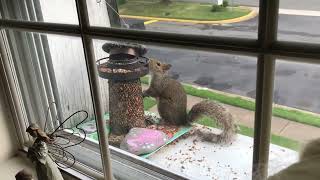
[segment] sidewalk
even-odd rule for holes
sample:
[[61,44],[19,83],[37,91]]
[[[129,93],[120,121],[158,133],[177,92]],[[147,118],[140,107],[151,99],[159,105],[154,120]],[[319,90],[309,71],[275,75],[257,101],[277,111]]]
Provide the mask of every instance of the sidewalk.
[[[291,121],[281,118],[272,116],[272,120],[271,129],[272,134],[273,134],[296,140],[300,142],[305,142],[320,137],[320,128]],[[229,110],[230,112],[234,117],[237,123],[238,124],[246,126],[252,128],[254,128],[254,113],[256,112],[225,104],[224,104]],[[202,98],[197,97],[189,95],[187,96],[188,100],[188,103],[187,108],[190,109],[195,104],[203,100]],[[158,113],[156,105],[149,109],[149,111],[156,113]]]
[[[284,9],[280,8],[279,10],[279,14],[290,15],[308,16],[320,16],[320,11],[309,10],[305,10],[289,9]],[[251,7],[249,8],[253,10],[254,11],[259,12],[259,7]]]

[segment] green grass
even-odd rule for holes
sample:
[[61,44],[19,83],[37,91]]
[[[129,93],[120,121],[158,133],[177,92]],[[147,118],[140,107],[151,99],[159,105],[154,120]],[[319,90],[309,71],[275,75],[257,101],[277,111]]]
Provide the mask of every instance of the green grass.
[[148,76],[144,76],[140,78],[141,83],[145,84],[149,84],[149,77]]
[[206,3],[207,4],[202,3],[188,2],[173,2],[168,5],[164,4],[159,1],[126,1],[128,2],[119,6],[119,11],[121,15],[147,16],[151,17],[172,18],[180,19],[199,20],[212,20],[210,21],[230,19],[240,17],[248,14],[251,11],[248,9],[235,7],[231,9],[229,8],[224,8],[224,10],[217,12],[211,12],[212,4]]
[[156,105],[156,100],[155,99],[150,97],[147,97],[143,99],[144,110],[148,110],[155,105]]
[[128,1],[126,0],[117,0],[117,5],[119,6],[124,4]]
[[254,110],[255,108],[255,103],[246,99],[244,99],[240,97],[234,97],[221,94],[213,92],[213,91],[201,89],[198,89],[189,85],[184,84],[183,86],[187,94],[207,99],[218,101],[222,103],[231,105],[239,107],[250,110]]
[[284,147],[297,151],[299,150],[300,144],[298,141],[294,140],[284,137],[272,134],[271,137],[271,143]]
[[315,115],[303,112],[302,111],[285,109],[277,107],[274,107],[273,110],[273,115],[275,116],[284,118],[290,120],[305,124],[311,125],[316,127],[320,127],[320,117]]
[[[254,110],[254,102],[244,99],[240,97],[229,97],[229,96],[216,93],[206,90],[200,90],[193,87],[189,85],[184,85],[185,90],[188,94],[204,98],[206,98],[222,102],[223,103],[232,105],[240,107],[245,109]],[[272,134],[271,137],[271,143],[297,151],[299,148],[299,142],[288,138]],[[307,120],[311,119],[313,123],[314,119],[312,115],[297,111],[278,108],[274,108],[274,114],[278,115],[282,113],[282,117],[283,116],[294,118],[299,118],[306,117]],[[250,137],[254,137],[254,130],[251,128],[242,125],[238,125],[239,127],[238,133]],[[197,121],[198,125],[199,124],[210,127],[217,127],[217,124],[208,117],[204,117]],[[146,111],[157,104],[154,98],[144,98],[144,107]],[[141,82],[148,85],[149,78],[145,76],[141,78]]]
[[[202,89],[198,89],[190,85],[184,84],[183,85],[183,86],[187,94],[203,98],[217,101],[222,103],[227,104],[245,109],[253,111],[255,110],[255,102],[250,100],[235,96],[230,96],[223,94],[218,93],[208,90]],[[320,116],[318,116],[301,111],[297,110],[292,110],[284,108],[278,107],[274,107],[273,110],[273,114],[274,116],[301,123],[317,127],[320,127]],[[146,77],[141,78],[141,82],[148,85],[149,77],[144,76]]]
[[[299,142],[288,138],[272,134],[270,139],[272,144],[274,144],[291,149],[297,151],[299,148]],[[253,137],[254,135],[254,131],[253,129],[242,125],[238,125],[239,127],[238,133],[249,137]],[[202,118],[196,122],[199,124],[210,127],[217,127],[216,123],[209,118],[207,117]]]

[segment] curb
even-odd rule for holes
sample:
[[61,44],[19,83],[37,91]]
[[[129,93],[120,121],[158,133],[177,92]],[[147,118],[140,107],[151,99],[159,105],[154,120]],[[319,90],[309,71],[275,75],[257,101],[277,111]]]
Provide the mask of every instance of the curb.
[[[212,89],[204,87],[201,87],[197,85],[190,83],[182,83],[188,85],[189,85],[197,89],[202,90],[206,90],[211,91],[215,93],[231,97],[239,97],[246,100],[250,101],[255,102],[255,99],[250,97],[242,96],[243,95],[234,94],[217,90]],[[313,112],[296,108],[283,105],[273,103],[273,107],[282,108],[288,110],[298,111],[304,113],[312,115],[319,117],[320,117],[320,114]],[[284,119],[286,118],[278,117]],[[296,122],[297,121],[292,121],[294,122]],[[293,120],[288,120],[290,121],[291,121]],[[314,125],[309,125],[312,126]],[[232,104],[231,106],[233,106]],[[285,119],[287,120],[289,119]],[[316,127],[315,125],[314,127]]]
[[[233,97],[239,97],[246,100],[253,102],[255,102],[255,99],[250,97],[242,96],[243,95],[234,94],[217,90],[212,89],[204,87],[202,87],[192,83],[181,83],[184,85],[188,85],[193,87],[194,88],[201,90],[206,90],[219,94],[226,96]],[[298,111],[304,113],[312,115],[319,117],[320,117],[320,114],[318,113],[313,112],[306,110],[304,110],[296,108],[283,105],[273,103],[273,107],[282,108],[288,110]],[[289,120],[289,121],[296,122],[296,121]],[[148,84],[144,84],[144,85],[149,86]],[[312,126],[314,125],[306,124]],[[234,105],[229,105],[232,106]],[[278,117],[281,118],[283,117]],[[318,126],[313,126],[316,127]],[[240,106],[239,108],[241,108]],[[244,109],[243,107],[242,109]],[[285,119],[284,117],[283,119]],[[149,79],[149,76],[148,77]]]
[[206,24],[225,24],[241,22],[256,17],[257,13],[258,14],[256,10],[249,9],[251,10],[251,12],[244,16],[239,17],[231,19],[221,20],[215,21],[211,21],[193,20],[176,19],[172,18],[166,18],[152,17],[142,16],[124,15],[120,15],[121,18],[130,18],[148,20],[154,20],[172,22],[180,22],[187,23]]

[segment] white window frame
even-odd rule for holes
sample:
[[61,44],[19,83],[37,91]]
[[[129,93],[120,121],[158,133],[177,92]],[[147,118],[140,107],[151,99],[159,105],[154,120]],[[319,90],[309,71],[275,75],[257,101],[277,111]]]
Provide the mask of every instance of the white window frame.
[[[111,179],[110,156],[108,145],[107,136],[104,129],[103,112],[101,104],[101,98],[99,86],[92,39],[102,39],[122,41],[132,41],[140,43],[166,47],[178,47],[186,49],[197,49],[201,50],[253,56],[257,57],[256,102],[254,132],[254,143],[253,156],[252,179],[267,179],[267,174],[271,126],[272,106],[275,62],[276,58],[291,60],[302,62],[318,62],[320,58],[320,44],[311,43],[277,41],[278,22],[279,0],[260,0],[259,11],[258,39],[253,39],[237,38],[179,34],[159,32],[155,32],[90,26],[86,2],[86,0],[76,0],[77,10],[79,21],[79,25],[72,25],[40,22],[36,22],[2,19],[0,21],[0,29],[14,29],[23,31],[58,34],[81,37],[84,49],[87,68],[89,75],[89,79],[99,135],[100,151],[102,154],[103,170],[105,179]],[[16,109],[17,113],[20,110]],[[143,166],[148,166],[144,163]]]

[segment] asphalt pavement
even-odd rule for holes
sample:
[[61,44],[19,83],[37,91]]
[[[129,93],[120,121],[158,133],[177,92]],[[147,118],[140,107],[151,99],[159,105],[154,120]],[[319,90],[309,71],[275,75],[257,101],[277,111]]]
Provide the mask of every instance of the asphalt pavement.
[[[256,78],[256,58],[252,57],[232,55],[218,53],[154,47],[150,47],[147,56],[157,58],[161,60],[172,64],[171,76],[185,82],[197,84],[209,88],[255,98]],[[276,73],[274,97],[274,102],[278,104],[289,106],[320,113],[320,96],[317,95],[320,90],[320,65],[310,64],[304,64],[278,60],[276,64]],[[257,17],[250,20],[234,24],[218,25],[166,22],[160,21],[152,23],[146,25],[146,30],[171,32],[187,34],[196,34],[222,36],[228,36],[248,38],[257,38],[257,34],[258,18]],[[320,43],[320,17],[285,15],[281,14],[279,18],[279,40]]]
[[[157,31],[178,33],[187,34],[196,34],[214,36],[226,36],[230,37],[253,38],[257,38],[258,26],[258,17],[245,21],[237,23],[225,24],[202,24],[184,23],[170,22],[160,21],[156,22],[146,25],[146,29],[152,31]],[[280,14],[279,16],[278,33],[278,39],[281,40],[303,42],[307,42],[320,43],[320,17],[308,16],[304,16],[288,15]],[[125,19],[129,22],[131,20]]]

